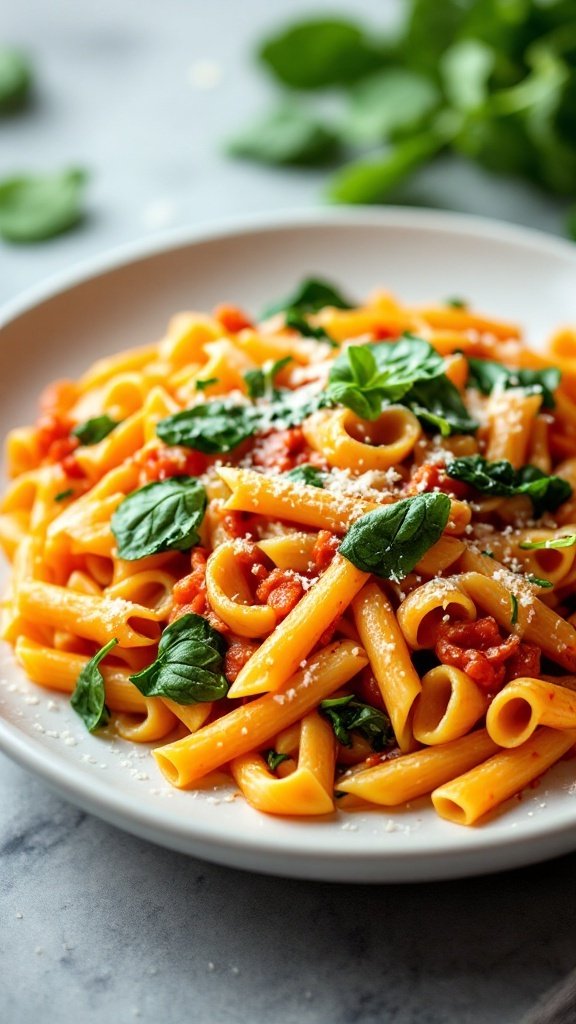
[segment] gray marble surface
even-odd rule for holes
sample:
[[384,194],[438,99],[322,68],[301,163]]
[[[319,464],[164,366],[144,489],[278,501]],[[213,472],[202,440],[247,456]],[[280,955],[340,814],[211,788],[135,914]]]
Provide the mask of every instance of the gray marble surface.
[[[538,996],[573,966],[576,946],[576,856],[505,875],[434,885],[373,887],[320,885],[249,875],[191,860],[132,838],[83,813],[51,794],[44,785],[0,756],[0,1018],[13,1024],[141,1022],[224,1024],[373,1024],[516,1024]],[[2,9],[2,38],[25,46],[34,57],[39,79],[37,100],[30,112],[0,125],[0,174],[79,163],[92,171],[88,220],[83,229],[38,247],[0,247],[0,300],[4,301],[49,276],[117,245],[176,225],[204,223],[254,211],[313,205],[320,200],[322,177],[312,172],[270,171],[225,160],[221,142],[250,113],[262,108],[272,91],[246,59],[254,39],[265,27],[298,10],[356,9],[376,25],[394,17],[394,4],[367,0],[275,0],[98,0],[16,0]],[[419,177],[410,198],[561,231],[562,209],[522,187],[499,184],[467,168],[442,165]]]

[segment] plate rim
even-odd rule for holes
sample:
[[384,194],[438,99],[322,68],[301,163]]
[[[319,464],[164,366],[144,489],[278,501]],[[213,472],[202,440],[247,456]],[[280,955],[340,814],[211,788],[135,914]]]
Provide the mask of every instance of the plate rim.
[[[202,856],[234,865],[234,851],[242,857],[252,855],[258,870],[289,874],[274,862],[294,857],[300,862],[300,877],[315,877],[313,870],[301,870],[302,864],[320,856],[328,869],[326,878],[342,878],[341,866],[382,863],[382,869],[373,880],[398,880],[393,868],[409,858],[415,869],[407,874],[407,880],[441,877],[434,867],[441,858],[456,858],[460,864],[443,877],[458,877],[478,870],[469,864],[483,854],[492,853],[501,863],[481,868],[485,871],[523,864],[547,855],[546,851],[534,853],[534,847],[556,845],[555,852],[564,852],[576,846],[576,814],[566,812],[556,823],[534,833],[533,821],[522,821],[508,835],[495,835],[474,830],[475,841],[456,849],[449,833],[423,846],[395,843],[395,847],[352,850],[350,843],[316,852],[306,839],[306,829],[285,838],[255,831],[249,835],[229,834],[220,825],[176,816],[168,807],[133,803],[128,793],[101,787],[100,778],[80,772],[71,775],[69,765],[54,751],[41,746],[6,719],[0,716],[0,750],[75,803],[132,832],[159,842],[193,854],[195,846],[211,847],[213,854],[204,852]],[[541,256],[553,255],[576,265],[576,246],[569,241],[537,230],[474,215],[424,209],[362,207],[339,209],[325,208],[297,209],[246,215],[175,229],[124,244],[80,262],[41,281],[5,303],[0,310],[0,330],[40,305],[100,276],[153,257],[208,242],[239,238],[250,234],[321,227],[395,228],[472,237],[536,250]],[[513,852],[528,841],[533,851],[517,858]],[[396,808],[381,808],[381,812],[394,815]]]

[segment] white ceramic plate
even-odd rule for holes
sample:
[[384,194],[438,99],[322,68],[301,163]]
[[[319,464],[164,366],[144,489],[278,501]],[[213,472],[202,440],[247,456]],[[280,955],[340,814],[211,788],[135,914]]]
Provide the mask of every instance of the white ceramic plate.
[[[187,308],[208,309],[219,301],[235,302],[255,311],[268,299],[284,294],[302,277],[313,273],[333,279],[358,298],[381,284],[408,301],[440,300],[454,295],[470,298],[481,311],[524,323],[529,341],[536,346],[557,325],[576,321],[576,246],[527,231],[466,217],[431,212],[388,209],[292,214],[197,234],[193,232],[133,247],[36,291],[4,312],[0,353],[0,433],[33,417],[38,390],[53,378],[76,375],[97,356],[157,339],[172,312]],[[165,784],[146,748],[89,735],[64,699],[29,684],[4,647],[0,668],[0,744],[4,751],[72,801],[120,827],[168,847],[233,866],[306,878],[354,881],[408,881],[452,877],[522,865],[576,848],[576,762],[564,762],[546,775],[544,782],[480,828],[465,829],[438,819],[424,800],[406,810],[377,810],[317,822],[280,820],[260,815],[226,792],[178,792]]]

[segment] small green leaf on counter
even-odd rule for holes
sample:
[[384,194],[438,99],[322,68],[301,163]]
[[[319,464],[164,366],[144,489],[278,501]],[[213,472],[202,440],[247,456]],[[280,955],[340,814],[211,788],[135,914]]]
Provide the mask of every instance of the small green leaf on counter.
[[230,141],[227,148],[230,155],[263,163],[277,165],[312,166],[323,164],[333,159],[338,152],[340,144],[336,134],[301,106],[294,103],[285,103],[259,119],[246,126],[241,133]]
[[64,232],[75,226],[83,217],[83,198],[87,176],[83,170],[68,170],[57,174],[42,176],[21,176],[5,179],[0,182],[0,237],[12,242],[26,243],[46,240]]
[[167,550],[188,550],[198,542],[199,538],[197,531],[203,520],[207,502],[205,489],[197,478],[183,475],[147,484],[124,498],[113,513],[111,520],[111,528],[117,543],[119,559],[135,560]]
[[375,69],[381,60],[381,56],[368,35],[351,22],[335,18],[312,18],[298,22],[268,39],[261,47],[259,57],[266,67],[280,82],[294,89],[312,90],[351,81]]
[[33,79],[31,66],[27,57],[18,50],[6,47],[0,47],[0,114],[12,113],[24,106],[29,97]]
[[99,667],[101,662],[117,643],[118,639],[113,639],[95,654],[80,671],[70,702],[73,709],[83,720],[88,730],[92,732],[108,724],[110,714],[105,702],[105,689],[103,676]]
[[393,67],[379,72],[355,84],[350,91],[349,106],[340,127],[340,132],[347,142],[360,145],[371,145],[387,141],[421,127],[429,115],[437,108],[440,98],[438,89],[429,78],[405,68]]
[[112,418],[106,414],[97,416],[77,425],[71,432],[79,441],[83,445],[88,446],[96,444],[107,437],[109,433],[119,425],[119,421]]
[[164,630],[160,639],[157,659],[149,666],[129,678],[142,694],[148,697],[160,696],[168,698],[181,705],[187,705],[217,700],[225,696],[228,690],[228,683],[221,671],[226,647],[223,636],[216,630],[212,628],[206,619],[196,614],[185,614],[176,620]]
[[446,494],[438,492],[426,492],[370,512],[359,519],[351,526],[339,548],[339,552],[361,570],[391,580],[400,581],[412,570],[423,556],[440,538],[448,521],[451,507],[450,499]]

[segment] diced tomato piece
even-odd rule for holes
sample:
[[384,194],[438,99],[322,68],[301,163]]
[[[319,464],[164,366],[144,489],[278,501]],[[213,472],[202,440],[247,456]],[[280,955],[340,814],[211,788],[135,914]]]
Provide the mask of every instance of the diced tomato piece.
[[541,651],[536,645],[525,642],[521,642],[516,652],[513,653],[506,665],[506,675],[507,681],[522,677],[538,677],[540,673]]
[[492,693],[501,687],[505,679],[505,662],[517,652],[520,645],[520,637],[512,633],[503,641],[494,617],[488,616],[472,622],[447,623],[439,628],[435,650],[437,656],[442,663],[455,666],[467,673],[480,687]]
[[75,455],[71,454],[63,458],[61,462],[62,468],[67,476],[73,479],[83,479],[86,475],[83,468],[78,461]]
[[52,382],[43,390],[40,396],[40,409],[43,414],[62,414],[69,410],[75,402],[77,398],[78,389],[76,384],[73,380],[65,379],[61,379]]
[[258,535],[258,517],[249,512],[233,511],[224,511],[222,514],[222,523],[228,535],[234,539],[239,539],[250,538]]
[[244,329],[254,327],[253,323],[244,311],[239,307],[229,304],[220,304],[214,310],[214,318],[220,322],[226,331],[233,333],[238,333]]
[[280,473],[285,472],[303,463],[314,463],[316,454],[308,446],[301,427],[295,427],[289,429],[276,431],[258,439],[255,443],[251,455],[252,464]]
[[158,447],[145,452],[136,460],[141,466],[141,483],[165,480],[170,477],[183,475],[198,476],[204,472],[208,464],[208,459],[203,453],[185,448],[176,446],[172,447]]
[[259,585],[256,592],[257,599],[272,607],[278,620],[285,618],[301,599],[304,594],[304,590],[301,579],[293,570],[283,570],[276,567]]
[[320,572],[324,571],[330,564],[340,544],[340,539],[328,530],[320,530],[312,551],[312,560],[316,569]]
[[470,488],[465,483],[453,479],[448,476],[443,465],[434,463],[422,463],[412,474],[404,489],[404,494],[413,495],[424,492],[441,491],[459,498],[465,498],[470,494]]
[[257,642],[248,639],[235,637],[231,641],[225,656],[224,665],[224,673],[229,682],[234,682],[241,670],[259,646]]

